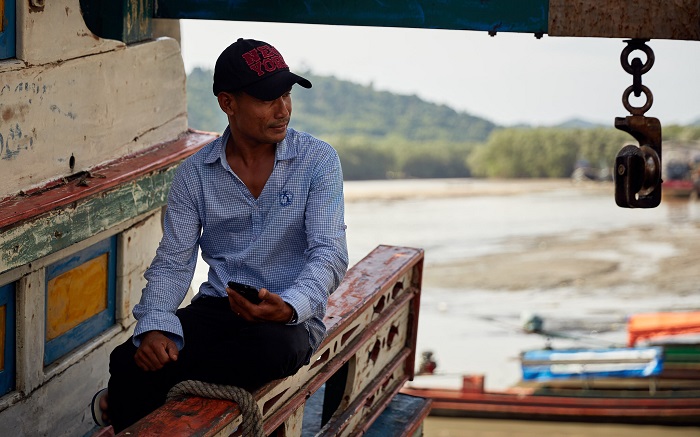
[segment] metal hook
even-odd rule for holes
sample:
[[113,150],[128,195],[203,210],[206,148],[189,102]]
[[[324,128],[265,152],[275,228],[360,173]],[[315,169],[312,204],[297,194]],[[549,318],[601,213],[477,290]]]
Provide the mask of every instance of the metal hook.
[[[653,52],[643,39],[626,40],[627,45],[623,50],[620,58],[623,69],[633,76],[633,84],[624,91],[622,98],[623,106],[633,115],[615,118],[615,127],[630,134],[637,140],[639,145],[627,145],[620,150],[615,161],[615,198],[618,206],[632,208],[652,208],[658,206],[661,200],[661,162],[662,148],[661,127],[659,119],[643,116],[653,105],[653,96],[650,90],[642,84],[641,75],[649,71],[654,63],[655,59]],[[630,64],[628,55],[635,50],[643,50],[648,58],[644,64],[637,57]],[[634,106],[628,101],[633,92],[638,97],[643,93],[646,98],[645,104],[639,107]]]

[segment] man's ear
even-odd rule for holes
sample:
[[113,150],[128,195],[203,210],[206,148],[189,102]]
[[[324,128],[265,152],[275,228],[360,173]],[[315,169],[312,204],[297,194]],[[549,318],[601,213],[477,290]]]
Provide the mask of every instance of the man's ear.
[[220,92],[217,96],[218,103],[222,111],[229,115],[233,115],[235,107],[235,98],[232,93],[224,92]]

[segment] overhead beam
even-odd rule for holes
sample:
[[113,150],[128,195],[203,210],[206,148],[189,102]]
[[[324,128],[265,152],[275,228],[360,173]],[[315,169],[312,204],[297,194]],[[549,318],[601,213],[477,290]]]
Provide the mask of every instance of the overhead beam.
[[549,24],[547,33],[552,36],[625,38],[689,40],[700,40],[700,0],[623,0],[611,1],[589,0],[549,0]]
[[493,1],[475,0],[386,0],[381,2],[349,0],[283,1],[211,0],[205,2],[198,0],[155,0],[155,18],[196,19],[341,25],[468,30],[499,32],[545,33],[547,29],[549,0],[497,0]]
[[381,2],[349,0],[283,1],[213,0],[153,0],[155,18],[170,18],[319,24],[386,27],[423,28],[486,31],[491,33],[508,32],[547,34],[551,36],[700,40],[700,0],[497,0],[386,0]]

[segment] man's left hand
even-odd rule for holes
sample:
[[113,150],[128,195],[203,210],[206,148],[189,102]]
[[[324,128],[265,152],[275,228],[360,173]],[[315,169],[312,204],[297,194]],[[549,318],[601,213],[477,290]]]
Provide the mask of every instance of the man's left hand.
[[288,304],[278,295],[264,288],[259,289],[258,296],[262,301],[257,305],[252,303],[235,291],[227,287],[226,289],[231,309],[245,320],[258,322],[263,321],[268,321],[286,323],[291,320],[293,313],[292,307]]

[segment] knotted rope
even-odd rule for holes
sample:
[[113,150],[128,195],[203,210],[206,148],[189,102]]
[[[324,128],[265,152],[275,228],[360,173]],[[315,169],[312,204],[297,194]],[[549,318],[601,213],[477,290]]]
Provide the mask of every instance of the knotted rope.
[[247,437],[264,437],[262,415],[255,400],[250,392],[238,387],[226,385],[215,384],[192,380],[187,380],[179,383],[172,387],[168,392],[166,400],[169,401],[177,397],[189,394],[212,399],[220,399],[231,400],[237,403],[241,411],[242,419],[241,430],[241,435]]

